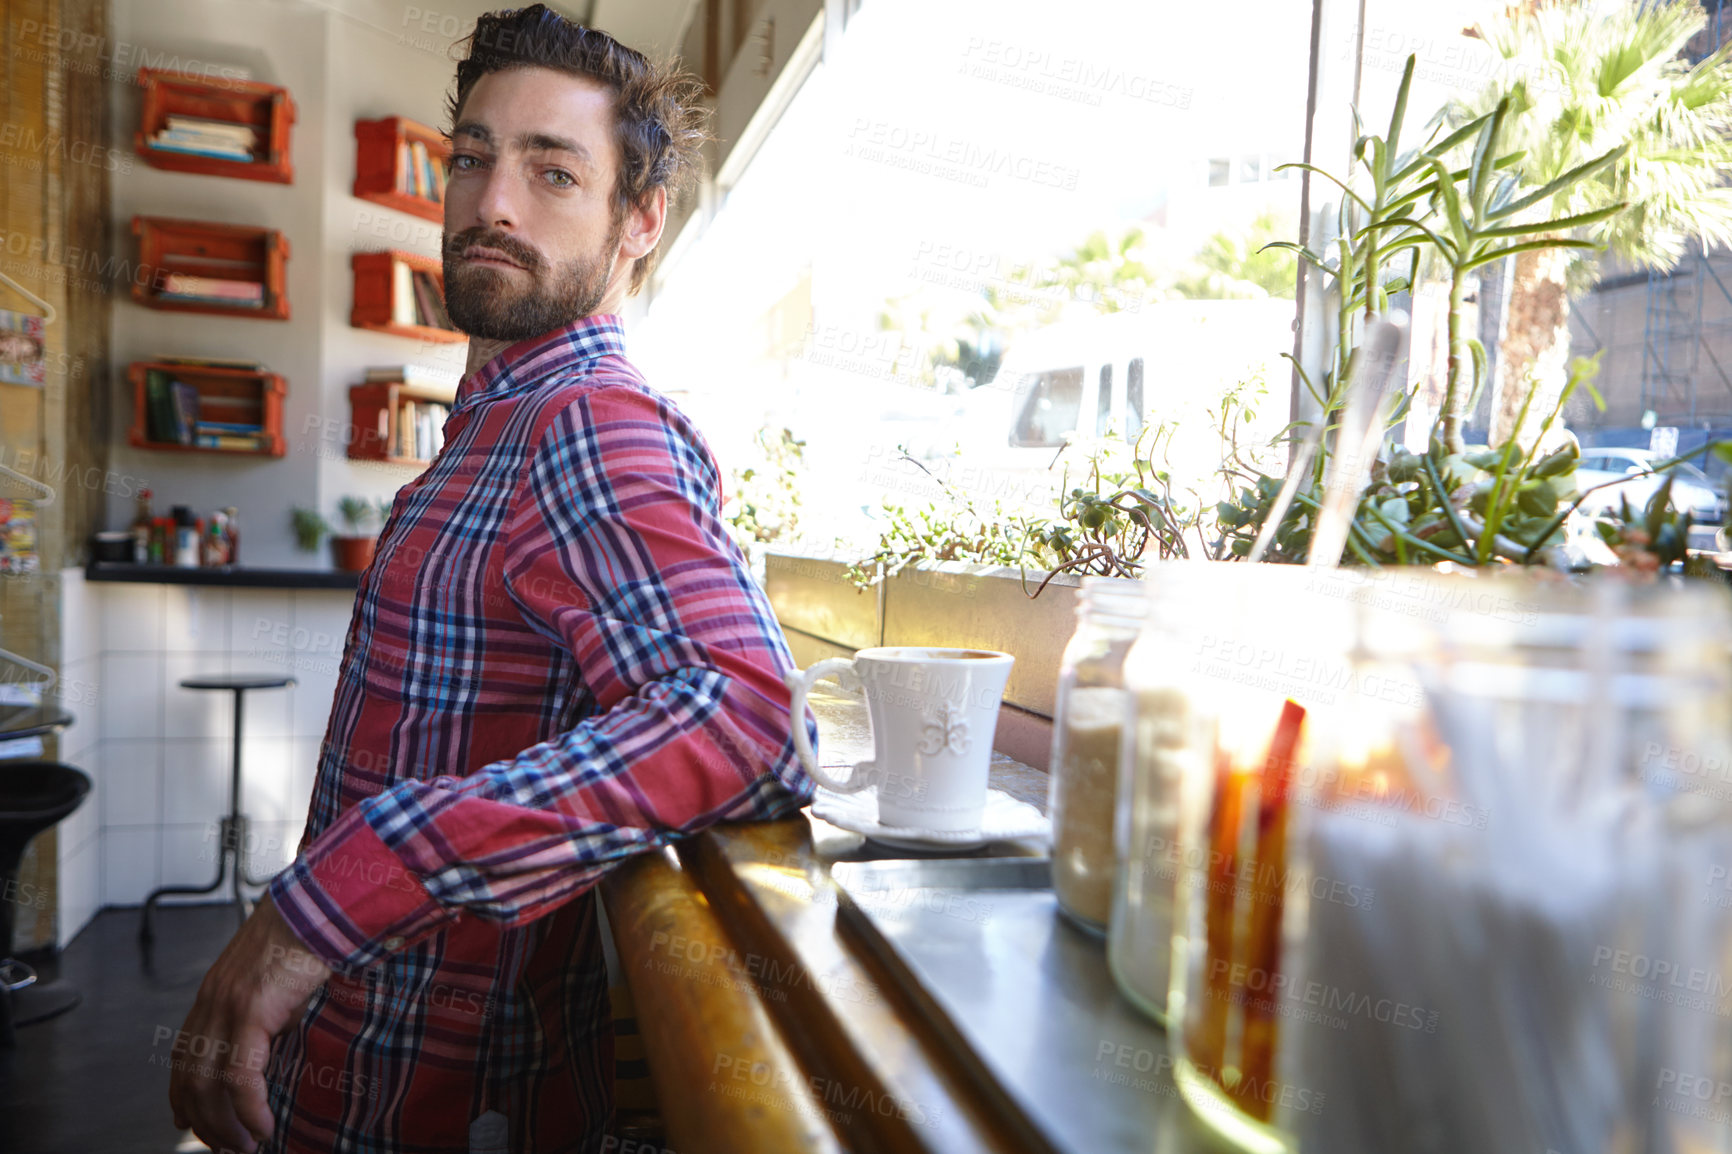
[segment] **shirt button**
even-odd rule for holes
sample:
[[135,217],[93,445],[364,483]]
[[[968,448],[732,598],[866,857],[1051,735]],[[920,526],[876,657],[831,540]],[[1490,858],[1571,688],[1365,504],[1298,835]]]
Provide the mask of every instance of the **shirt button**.
[[394,951],[400,949],[404,943],[404,939],[399,936],[394,936],[386,939],[383,943],[383,948],[389,951]]

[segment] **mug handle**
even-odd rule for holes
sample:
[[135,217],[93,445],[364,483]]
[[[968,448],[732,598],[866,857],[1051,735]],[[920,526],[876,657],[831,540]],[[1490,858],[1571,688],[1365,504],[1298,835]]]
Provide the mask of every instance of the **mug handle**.
[[792,694],[790,716],[796,752],[804,768],[813,779],[831,791],[843,794],[856,793],[874,783],[870,762],[858,764],[847,782],[836,780],[828,776],[819,765],[804,723],[807,697],[812,686],[825,677],[834,677],[839,681],[854,670],[854,660],[846,658],[832,658],[820,661],[805,671],[791,670],[785,675],[785,681]]

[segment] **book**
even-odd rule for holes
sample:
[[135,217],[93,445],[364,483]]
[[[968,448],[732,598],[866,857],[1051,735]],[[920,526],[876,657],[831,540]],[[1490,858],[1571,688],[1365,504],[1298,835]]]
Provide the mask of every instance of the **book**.
[[188,303],[208,304],[231,308],[256,310],[262,307],[262,301],[252,301],[238,300],[231,297],[192,293],[177,293],[161,292],[156,295],[156,299],[166,301],[176,301]]
[[399,405],[397,423],[397,442],[393,449],[393,455],[405,458],[415,458],[415,430],[417,418],[417,406],[415,402],[405,400]]
[[252,153],[242,150],[217,150],[206,147],[199,147],[153,141],[148,141],[148,146],[156,150],[249,162],[253,160]]
[[425,196],[438,203],[441,199],[439,186],[434,174],[438,163],[427,144],[416,142],[419,157]]
[[163,144],[179,144],[191,147],[201,147],[222,151],[231,151],[251,155],[253,150],[251,146],[237,141],[230,137],[205,133],[181,131],[165,131],[154,134],[151,139],[155,142]]
[[201,420],[194,426],[197,433],[203,435],[254,435],[264,432],[262,425],[256,423]]
[[165,118],[166,131],[190,132],[229,138],[242,145],[249,147],[256,145],[259,131],[253,126],[236,122],[175,115],[170,115]]
[[433,327],[446,328],[446,324],[441,323],[442,316],[437,285],[430,273],[415,271],[413,275],[413,284],[420,324]]
[[262,435],[204,434],[199,434],[193,442],[197,447],[247,451],[257,451],[266,447],[266,438]]
[[415,195],[415,181],[412,164],[412,157],[409,144],[405,139],[397,142],[397,156],[398,191],[410,195]]
[[443,445],[443,426],[449,415],[448,406],[433,402],[424,402],[418,407],[421,415],[419,428],[418,455],[421,459],[431,459],[437,455]]
[[180,381],[172,381],[169,387],[173,417],[173,440],[183,444],[192,444],[194,435],[194,430],[199,418],[199,395],[196,389]]
[[414,282],[411,268],[401,261],[392,261],[393,284],[392,291],[392,318],[394,324],[413,325],[417,324]]
[[262,304],[264,299],[264,285],[258,282],[197,276],[182,274],[169,274],[164,279],[163,293],[168,294],[197,296],[232,300],[241,303]]
[[442,204],[445,193],[448,176],[447,162],[442,159],[436,159],[432,165],[432,172],[434,179],[434,200]]
[[408,365],[374,366],[366,370],[364,380],[370,383],[401,383],[414,387],[454,394],[459,382],[457,377],[420,366]]
[[427,148],[423,142],[413,140],[410,144],[410,151],[413,181],[413,193],[419,197],[430,198],[431,194],[430,171],[428,164]]
[[153,369],[146,372],[146,432],[148,440],[160,442],[173,442],[179,440],[174,434],[172,403],[169,398],[170,379],[167,373]]

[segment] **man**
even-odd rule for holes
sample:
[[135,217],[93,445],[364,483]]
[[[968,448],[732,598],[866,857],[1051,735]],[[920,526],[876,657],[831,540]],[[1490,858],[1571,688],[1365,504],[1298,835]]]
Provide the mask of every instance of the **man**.
[[184,1028],[195,1062],[172,1076],[174,1117],[213,1147],[291,1151],[570,1151],[595,1149],[610,1117],[611,1035],[593,886],[609,867],[719,820],[784,816],[809,800],[812,788],[793,755],[785,674],[791,663],[767,605],[719,522],[718,473],[697,431],[639,377],[624,355],[616,309],[645,280],[673,192],[690,175],[703,134],[694,84],[539,6],[482,17],[456,74],[444,258],[449,313],[473,341],[439,459],[399,493],[359,592],[302,848],[207,975]]

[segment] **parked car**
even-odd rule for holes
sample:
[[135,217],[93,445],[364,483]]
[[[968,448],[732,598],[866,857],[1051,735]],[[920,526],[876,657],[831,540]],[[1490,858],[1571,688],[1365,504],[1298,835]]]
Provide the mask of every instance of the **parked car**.
[[1669,474],[1673,480],[1671,499],[1673,506],[1682,512],[1689,512],[1698,525],[1717,526],[1725,522],[1728,509],[1727,492],[1691,462],[1681,462],[1658,474],[1652,467],[1662,459],[1648,449],[1604,446],[1583,449],[1575,474],[1578,492],[1623,477],[1629,478],[1624,483],[1610,486],[1588,495],[1581,508],[1590,515],[1598,511],[1617,508],[1621,498],[1627,498],[1633,508],[1641,510]]
[[1019,478],[1055,493],[1069,464],[1074,484],[1092,447],[1111,432],[1131,444],[1154,421],[1181,420],[1198,431],[1172,446],[1164,459],[1176,477],[1209,475],[1219,463],[1219,443],[1201,434],[1208,420],[1204,413],[1228,387],[1260,374],[1278,401],[1262,405],[1262,426],[1240,429],[1243,444],[1266,441],[1282,427],[1290,370],[1280,354],[1291,350],[1294,303],[1285,300],[1211,301],[1154,302],[1137,312],[1067,319],[1020,337],[1007,349],[994,380],[972,389],[954,435],[963,461],[992,475]]

